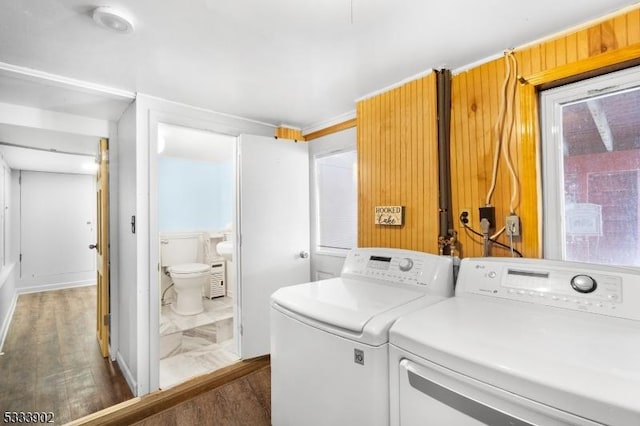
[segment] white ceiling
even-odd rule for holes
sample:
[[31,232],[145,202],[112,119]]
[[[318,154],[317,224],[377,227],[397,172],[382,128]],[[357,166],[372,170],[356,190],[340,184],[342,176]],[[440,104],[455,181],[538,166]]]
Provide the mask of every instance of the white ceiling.
[[[431,68],[455,69],[612,12],[638,2],[629,0],[547,0],[527,1],[501,0],[451,0],[445,1],[399,0],[191,0],[187,2],[150,0],[125,1],[121,0],[3,0],[0,4],[0,62],[33,69],[133,92],[140,92],[183,103],[275,124],[287,124],[305,128],[354,110],[356,99]],[[90,16],[91,10],[100,4],[118,7],[135,18],[135,33],[128,35],[115,34],[95,25]],[[39,100],[46,106],[53,101],[48,95]],[[0,102],[6,89],[1,86]]]
[[94,162],[97,151],[99,138],[97,137],[64,132],[12,125],[0,123],[0,153],[10,168],[16,170],[25,170],[66,173],[94,174],[95,170],[86,168],[86,164]]
[[93,155],[82,155],[45,151],[29,148],[0,145],[0,153],[12,170],[24,170],[59,173],[90,174],[94,174],[97,170],[97,164]]

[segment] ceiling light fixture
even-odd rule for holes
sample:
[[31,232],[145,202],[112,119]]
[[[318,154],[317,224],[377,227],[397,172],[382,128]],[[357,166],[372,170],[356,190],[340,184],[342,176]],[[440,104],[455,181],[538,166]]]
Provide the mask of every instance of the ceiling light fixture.
[[102,27],[115,32],[123,34],[128,34],[133,32],[134,28],[131,18],[119,11],[107,6],[102,6],[95,9],[92,14],[92,17],[95,22]]

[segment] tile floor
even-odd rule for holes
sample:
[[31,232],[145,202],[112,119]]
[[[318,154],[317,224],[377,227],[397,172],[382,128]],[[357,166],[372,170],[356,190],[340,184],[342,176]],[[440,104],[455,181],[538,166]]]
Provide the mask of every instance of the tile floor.
[[233,299],[226,297],[210,300],[204,299],[205,311],[200,314],[189,316],[182,316],[173,312],[168,305],[162,307],[160,325],[160,388],[165,389],[175,385],[195,376],[201,375],[231,364],[239,359],[234,350],[233,339]]

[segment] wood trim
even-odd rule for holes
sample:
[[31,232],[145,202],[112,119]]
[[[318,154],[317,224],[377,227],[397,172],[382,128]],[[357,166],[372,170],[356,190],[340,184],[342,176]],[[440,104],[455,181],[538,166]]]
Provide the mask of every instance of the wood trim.
[[640,42],[631,46],[604,53],[544,71],[538,72],[522,78],[521,82],[531,85],[535,87],[546,88],[545,86],[555,82],[568,83],[567,79],[583,79],[585,74],[591,73],[602,69],[602,73],[613,71],[612,66],[616,69],[621,69],[627,66],[635,65],[640,59]]
[[305,141],[305,137],[302,134],[301,130],[285,127],[279,127],[275,129],[274,137],[279,138],[292,140],[299,141]]
[[344,122],[336,124],[320,130],[304,135],[304,140],[309,141],[315,139],[344,130],[358,126],[357,125],[357,119],[353,118]]
[[542,257],[541,238],[539,199],[538,194],[541,194],[541,180],[539,174],[538,155],[540,151],[539,140],[539,129],[537,109],[537,93],[534,86],[528,85],[523,85],[519,87],[520,97],[521,147],[519,151],[521,155],[521,182],[527,183],[527,189],[536,184],[536,191],[530,190],[520,191],[520,209],[523,222],[526,221],[527,226],[522,228],[522,238],[528,243],[522,250],[525,257]]
[[131,424],[168,409],[204,393],[227,384],[249,374],[266,367],[270,365],[270,356],[264,356],[242,361],[209,374],[201,376],[166,390],[161,390],[121,403],[71,422],[66,425],[70,426],[80,425],[114,425]]

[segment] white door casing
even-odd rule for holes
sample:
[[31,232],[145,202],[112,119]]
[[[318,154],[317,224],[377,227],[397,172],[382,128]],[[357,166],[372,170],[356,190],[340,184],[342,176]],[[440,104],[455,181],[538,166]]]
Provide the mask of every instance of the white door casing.
[[310,281],[309,238],[309,165],[307,144],[261,136],[241,135],[239,139],[239,163],[238,222],[236,238],[239,256],[238,267],[238,303],[241,328],[240,345],[240,357],[246,359],[269,353],[270,343],[269,307],[271,294],[280,287],[302,283]]

